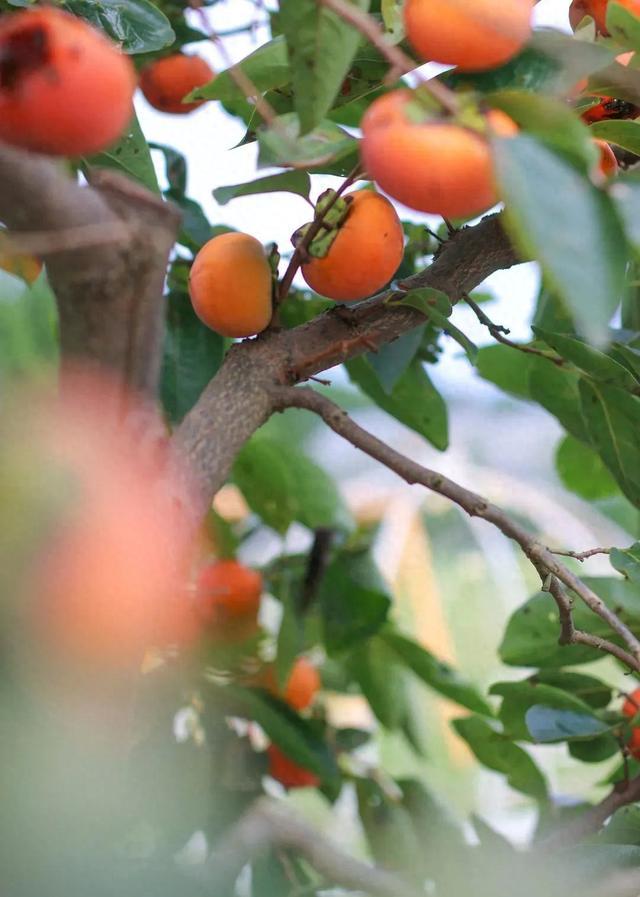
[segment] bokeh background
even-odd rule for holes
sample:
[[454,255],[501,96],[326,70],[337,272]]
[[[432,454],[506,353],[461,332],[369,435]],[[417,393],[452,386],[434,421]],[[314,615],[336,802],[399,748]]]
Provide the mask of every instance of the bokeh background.
[[[337,478],[348,503],[359,519],[380,524],[374,550],[381,570],[394,590],[397,617],[432,651],[452,663],[481,686],[502,679],[521,678],[523,671],[500,667],[496,652],[508,614],[538,588],[534,576],[519,551],[491,526],[467,517],[443,500],[407,485],[301,413],[291,412],[286,424],[289,439],[293,429],[308,451]],[[479,376],[454,341],[447,341],[441,362],[430,373],[449,405],[451,445],[444,455],[429,447],[420,437],[369,404],[337,369],[326,374],[338,399],[355,413],[359,421],[402,452],[483,493],[530,523],[550,546],[581,550],[598,545],[627,545],[634,522],[617,517],[611,503],[586,504],[564,488],[554,467],[554,452],[561,435],[557,422],[538,407],[508,397]],[[309,208],[301,198],[286,194],[241,198],[224,207],[217,206],[211,193],[215,188],[255,178],[256,147],[252,145],[236,147],[245,130],[216,103],[207,104],[185,119],[161,115],[139,97],[136,109],[148,140],[174,147],[188,159],[188,195],[200,202],[213,225],[224,224],[249,232],[265,243],[276,241],[287,254],[291,233],[309,218]],[[477,768],[463,743],[449,729],[448,720],[458,712],[417,685],[411,696],[424,748],[422,759],[410,753],[400,738],[378,734],[373,748],[391,774],[416,774],[462,818],[481,807],[485,820],[516,842],[525,842],[535,821],[527,800],[509,789],[499,776]],[[513,339],[527,339],[540,277],[535,264],[492,275],[484,288],[494,296],[486,307],[493,320],[509,328]],[[265,25],[269,4],[262,9],[245,0],[227,0],[204,12],[215,32],[223,35],[254,21],[253,31],[224,37],[226,52],[236,62],[269,37]],[[607,764],[576,764],[563,746],[537,751],[555,792],[570,801],[604,778]],[[248,541],[243,548],[247,562],[262,564],[286,549],[305,549],[309,535],[293,526],[285,541],[262,534]],[[331,707],[334,717],[353,725],[375,726],[363,701],[335,697]],[[535,11],[536,24],[568,30],[568,0],[541,0]],[[452,319],[479,347],[493,341],[468,308],[457,307]],[[291,796],[335,834],[335,820],[321,798],[307,794]],[[362,847],[348,791],[334,812],[340,814],[343,837]],[[18,303],[24,287],[20,281],[0,271],[2,303]],[[246,512],[231,486],[216,499],[222,512],[239,516]],[[207,57],[215,70],[227,67],[215,46],[199,43],[193,50]],[[440,222],[399,207],[402,218],[437,226]],[[314,195],[338,183],[337,178],[315,177]],[[607,561],[597,558],[588,561],[590,575],[608,571]],[[611,681],[620,681],[620,674],[610,665]],[[163,179],[162,158],[157,154],[158,176]],[[268,427],[283,429],[283,420],[273,420]],[[7,326],[0,309],[0,328]]]

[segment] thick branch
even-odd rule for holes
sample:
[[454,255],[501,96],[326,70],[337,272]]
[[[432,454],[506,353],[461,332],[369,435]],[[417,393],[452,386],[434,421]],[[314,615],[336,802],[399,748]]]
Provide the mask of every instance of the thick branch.
[[[275,410],[270,389],[274,384],[289,384],[304,380],[371,349],[378,348],[426,321],[420,312],[407,306],[392,307],[385,301],[395,294],[388,292],[351,308],[340,306],[293,330],[268,333],[235,348],[179,429],[175,437],[177,445],[191,463],[198,487],[201,514],[206,512],[213,496],[225,481],[235,457],[244,442]],[[493,214],[477,225],[459,230],[443,245],[431,267],[403,283],[404,290],[430,286],[444,291],[452,302],[457,302],[494,272],[517,264],[518,258],[500,224],[500,217]]]
[[[91,187],[81,186],[72,179],[62,163],[0,144],[0,219],[14,232],[47,232],[48,240],[41,250],[58,304],[62,352],[65,357],[94,362],[114,370],[128,385],[154,393],[159,371],[163,316],[162,292],[169,251],[174,242],[179,220],[177,210],[146,190],[112,171],[98,172]],[[69,236],[83,233],[92,239],[69,243]],[[121,228],[127,239],[114,239]],[[104,239],[95,238],[103,231]]]
[[329,427],[352,444],[396,473],[410,484],[420,484],[454,502],[472,516],[481,518],[491,523],[520,546],[537,570],[543,569],[568,587],[625,642],[630,650],[633,669],[640,671],[640,643],[629,629],[590,588],[563,565],[523,527],[500,508],[479,495],[463,487],[446,477],[419,464],[404,456],[359,426],[338,406],[324,396],[309,389],[285,388],[274,389],[274,395],[281,409],[292,407],[304,408],[320,416]]
[[233,883],[246,862],[272,848],[282,848],[294,850],[305,858],[315,870],[329,882],[351,890],[363,892],[378,897],[416,897],[425,893],[392,873],[366,864],[345,853],[335,844],[313,828],[300,816],[269,799],[261,799],[219,843],[202,868],[197,871],[198,879],[210,887],[212,883]]
[[568,847],[578,843],[586,837],[598,831],[610,816],[623,807],[640,800],[640,775],[628,781],[618,784],[611,793],[600,802],[589,809],[552,834],[540,845],[540,849],[556,850]]

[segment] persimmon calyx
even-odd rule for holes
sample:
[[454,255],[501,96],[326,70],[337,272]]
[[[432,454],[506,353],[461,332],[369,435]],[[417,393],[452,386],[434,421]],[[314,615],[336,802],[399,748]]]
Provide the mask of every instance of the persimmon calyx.
[[[342,226],[347,217],[352,200],[350,196],[343,197],[336,195],[336,191],[329,189],[322,193],[316,202],[314,220],[298,228],[291,237],[291,242],[296,249],[304,244],[307,256],[315,258],[322,258],[326,257]],[[307,235],[311,227],[316,228],[318,220],[321,221],[319,231],[306,246]]]

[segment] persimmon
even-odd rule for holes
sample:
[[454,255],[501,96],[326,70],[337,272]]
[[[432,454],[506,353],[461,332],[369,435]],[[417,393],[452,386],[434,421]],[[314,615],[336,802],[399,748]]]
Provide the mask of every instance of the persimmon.
[[213,330],[225,336],[238,338],[255,335],[266,328],[272,316],[272,272],[262,244],[252,236],[242,233],[227,233],[215,237],[206,243],[199,251],[192,266],[189,279],[189,290],[194,309],[201,320]]
[[320,780],[316,774],[297,764],[283,753],[277,746],[272,744],[267,749],[269,763],[268,774],[274,779],[279,782],[287,789],[319,786]]
[[610,145],[605,141],[601,139],[595,139],[594,141],[599,150],[600,155],[598,160],[597,169],[606,179],[614,176],[618,173],[619,168],[618,161]]
[[149,646],[182,639],[182,626],[191,626],[191,610],[187,601],[175,602],[186,573],[190,534],[194,528],[180,512],[169,505],[166,490],[179,488],[170,471],[164,427],[154,411],[122,391],[122,385],[85,371],[64,372],[60,398],[24,396],[20,419],[2,439],[6,451],[14,451],[5,461],[23,480],[46,483],[47,495],[53,496],[44,531],[33,534],[36,542],[25,588],[29,597],[22,603],[29,633],[53,656],[85,667],[108,669],[136,666]]
[[[498,198],[491,147],[487,135],[447,119],[416,120],[421,111],[411,91],[402,89],[384,95],[372,103],[362,121],[361,153],[366,170],[385,192],[410,208],[451,218],[465,218],[479,214],[497,203]],[[499,136],[511,136],[517,132],[517,126],[508,116],[497,110],[490,110],[486,116],[487,127]]]
[[42,262],[35,257],[27,254],[6,253],[0,252],[0,269],[4,270],[18,277],[31,284],[38,278],[42,269]]
[[469,71],[491,69],[506,62],[517,54],[530,37],[532,0],[502,0],[498,3],[493,0],[406,0],[404,11],[405,27],[409,41],[423,59],[454,65],[463,70]]
[[126,128],[133,114],[132,100],[136,82],[135,72],[129,59],[101,33],[83,20],[51,6],[43,6],[3,16],[0,21],[0,139],[23,148],[52,155],[77,156],[99,152],[115,142]]
[[302,274],[308,285],[317,293],[337,301],[355,301],[371,295],[386,285],[396,272],[402,260],[404,249],[404,235],[401,222],[392,204],[384,197],[369,190],[362,190],[349,194],[345,198],[349,205],[347,214],[325,258],[314,258],[302,266]]
[[640,712],[640,687],[637,688],[627,696],[623,704],[622,711],[624,715],[630,718],[636,715],[636,713]]
[[151,105],[160,111],[171,114],[187,114],[203,105],[204,100],[184,103],[183,100],[191,91],[208,83],[214,78],[214,72],[206,61],[199,56],[177,53],[152,62],[143,69],[140,76],[140,87],[144,96]]
[[227,642],[236,642],[245,641],[256,633],[258,628],[258,616],[263,586],[261,574],[233,560],[220,560],[206,566],[199,574],[197,585],[197,614],[206,626],[210,635],[217,639]]
[[273,668],[269,667],[265,676],[265,684],[268,690],[280,697],[293,708],[297,710],[303,710],[310,706],[321,686],[320,674],[315,666],[306,657],[300,657],[295,661],[283,690],[279,689],[275,672]]
[[[584,17],[588,15],[594,20],[597,32],[605,36],[609,36],[606,26],[607,8],[608,10],[609,0],[572,0],[569,10],[569,21],[574,32]],[[626,9],[634,15],[640,16],[640,0],[613,0]]]

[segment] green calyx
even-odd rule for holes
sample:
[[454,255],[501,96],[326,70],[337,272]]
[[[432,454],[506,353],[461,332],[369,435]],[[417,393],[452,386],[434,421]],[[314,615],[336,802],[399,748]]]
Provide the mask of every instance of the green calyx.
[[314,219],[297,230],[292,236],[292,244],[297,248],[303,248],[310,257],[317,258],[324,258],[328,253],[343,224],[347,217],[351,203],[350,197],[337,196],[336,191],[330,189],[321,194],[316,203]]

